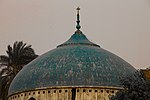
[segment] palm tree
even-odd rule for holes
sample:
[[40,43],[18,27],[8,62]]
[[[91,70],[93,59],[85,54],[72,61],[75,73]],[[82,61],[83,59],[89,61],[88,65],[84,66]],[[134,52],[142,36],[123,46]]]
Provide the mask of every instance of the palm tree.
[[27,64],[38,56],[39,55],[36,55],[34,51],[31,47],[31,45],[27,45],[26,43],[23,43],[23,41],[16,41],[13,45],[13,46],[12,48],[9,44],[7,51],[6,49],[7,55],[1,55],[0,58],[0,100],[7,100],[7,94],[9,86],[11,82],[16,75],[22,68],[23,66]]
[[8,89],[9,89],[10,84],[14,77],[14,75],[10,69],[8,68],[10,67],[5,67],[5,69],[4,67],[0,73],[0,100],[7,100]]

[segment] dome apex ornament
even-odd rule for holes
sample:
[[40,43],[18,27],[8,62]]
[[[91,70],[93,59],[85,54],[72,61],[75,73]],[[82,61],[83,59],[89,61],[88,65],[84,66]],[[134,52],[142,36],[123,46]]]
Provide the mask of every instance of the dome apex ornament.
[[79,11],[80,9],[80,7],[79,7],[75,10]]
[[81,27],[79,23],[80,23],[80,14],[79,16],[80,7],[79,7],[75,10],[77,10],[77,22],[76,20],[77,23],[76,28],[79,30]]

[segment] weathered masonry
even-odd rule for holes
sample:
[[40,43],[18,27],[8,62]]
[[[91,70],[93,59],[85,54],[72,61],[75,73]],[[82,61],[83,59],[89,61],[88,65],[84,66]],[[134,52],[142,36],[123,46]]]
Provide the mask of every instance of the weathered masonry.
[[77,8],[77,29],[70,39],[64,43],[57,46],[57,48],[50,51],[42,55],[24,67],[17,75],[12,82],[10,86],[9,91],[8,100],[109,100],[109,97],[115,94],[117,91],[122,89],[122,86],[120,84],[119,78],[122,76],[134,73],[136,71],[135,68],[119,57],[112,53],[102,48],[98,45],[88,40],[86,36],[82,33],[80,23],[79,17],[79,12],[80,8]]
[[[56,88],[51,88],[39,89],[31,91],[27,91],[22,93],[18,93],[10,97],[9,100],[108,100],[110,95],[115,95],[115,93],[119,90],[118,88],[110,87],[106,88],[108,87],[75,87],[77,88],[69,87],[58,87]],[[121,87],[120,89],[122,89]]]

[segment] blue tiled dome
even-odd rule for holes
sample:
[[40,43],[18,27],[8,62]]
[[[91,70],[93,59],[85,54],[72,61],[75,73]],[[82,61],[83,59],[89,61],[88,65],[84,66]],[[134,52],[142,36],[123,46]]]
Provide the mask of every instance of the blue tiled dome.
[[9,95],[19,92],[20,92],[37,89],[38,88],[48,87],[65,86],[108,86],[121,87],[120,84],[119,77],[135,72],[135,68],[133,67],[129,64],[119,57],[108,51],[101,48],[100,46],[89,41],[83,33],[79,30],[77,30],[71,37],[68,41],[58,46],[57,47],[57,48],[50,51],[42,55],[24,67],[23,68],[17,75],[12,82],[9,89]]

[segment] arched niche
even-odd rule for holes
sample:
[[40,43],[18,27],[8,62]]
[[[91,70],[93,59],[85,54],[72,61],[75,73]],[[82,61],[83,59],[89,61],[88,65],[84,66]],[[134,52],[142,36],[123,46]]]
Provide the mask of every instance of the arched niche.
[[32,97],[27,100],[36,100],[36,99]]

